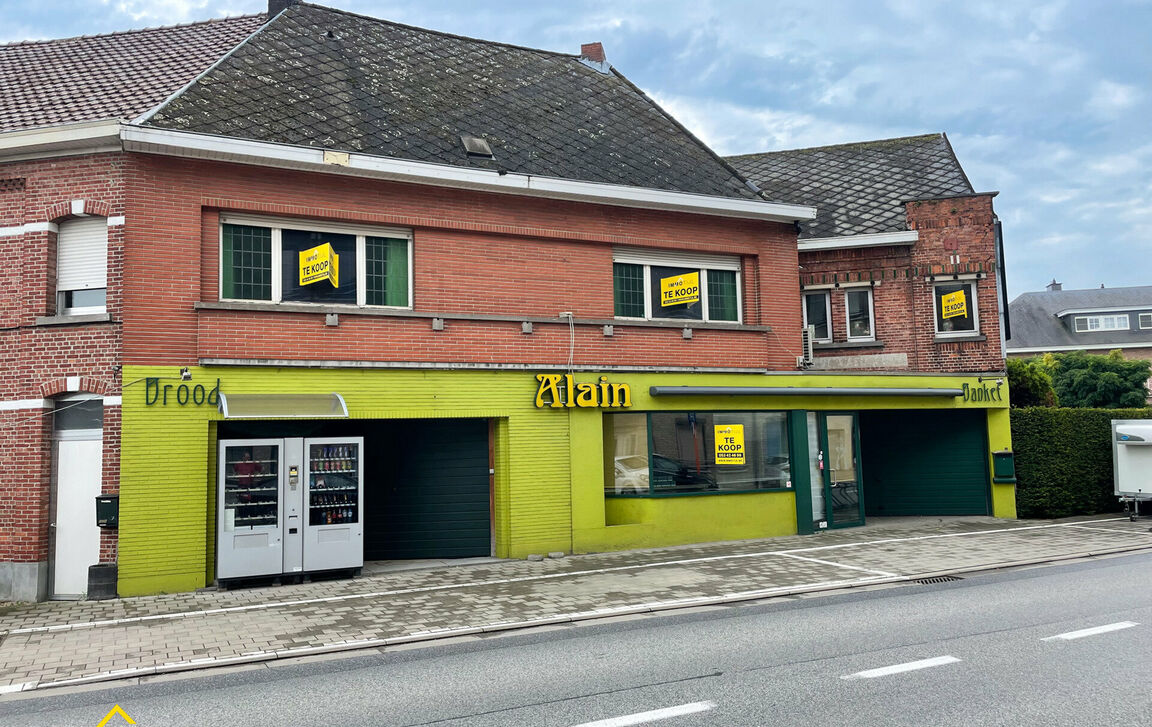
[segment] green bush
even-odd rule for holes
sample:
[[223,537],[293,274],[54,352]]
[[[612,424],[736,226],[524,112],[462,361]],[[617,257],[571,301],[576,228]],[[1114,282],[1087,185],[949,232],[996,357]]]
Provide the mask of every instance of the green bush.
[[1152,419],[1152,409],[1087,409],[1030,407],[1011,409],[1011,426],[1017,481],[1016,493],[1018,516],[1028,518],[1055,518],[1115,511],[1120,507],[1114,493],[1111,434],[1111,419]]
[[1011,407],[1028,407],[1037,406],[1054,407],[1058,405],[1051,376],[1040,359],[1034,358],[1024,359],[1010,358],[1006,361]]

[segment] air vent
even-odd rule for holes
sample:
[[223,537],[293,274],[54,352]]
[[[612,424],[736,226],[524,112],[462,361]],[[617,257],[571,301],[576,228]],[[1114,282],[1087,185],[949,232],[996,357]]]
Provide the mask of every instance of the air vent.
[[461,140],[468,156],[492,159],[493,155],[490,145],[486,139],[479,137],[461,135]]
[[950,582],[959,581],[963,579],[955,576],[938,576],[936,577],[918,579],[914,579],[914,582],[918,584],[926,585]]

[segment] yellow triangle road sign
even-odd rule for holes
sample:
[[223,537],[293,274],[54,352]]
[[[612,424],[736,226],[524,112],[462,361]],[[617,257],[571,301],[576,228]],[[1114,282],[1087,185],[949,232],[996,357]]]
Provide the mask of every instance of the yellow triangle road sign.
[[109,712],[98,724],[97,727],[104,727],[111,720],[113,716],[118,715],[128,724],[137,724],[117,703]]

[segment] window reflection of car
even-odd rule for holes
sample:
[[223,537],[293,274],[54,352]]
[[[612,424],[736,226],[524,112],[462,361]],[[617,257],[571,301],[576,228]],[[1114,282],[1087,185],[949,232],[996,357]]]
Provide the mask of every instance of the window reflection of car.
[[680,490],[690,490],[717,489],[717,483],[714,475],[710,470],[709,465],[702,465],[698,468],[689,466],[671,458],[658,454],[653,454],[652,459],[655,485],[655,489],[663,488],[674,488]]
[[614,465],[615,477],[615,494],[643,494],[649,491],[649,471],[647,458],[641,455],[616,456]]

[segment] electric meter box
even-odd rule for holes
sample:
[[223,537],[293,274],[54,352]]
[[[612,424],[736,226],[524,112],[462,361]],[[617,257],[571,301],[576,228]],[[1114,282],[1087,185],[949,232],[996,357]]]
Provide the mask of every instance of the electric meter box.
[[1115,494],[1140,499],[1152,499],[1152,420],[1112,420],[1112,436]]

